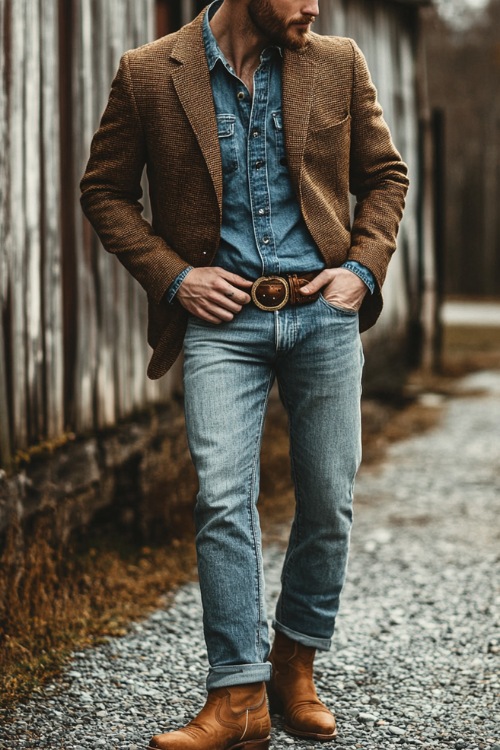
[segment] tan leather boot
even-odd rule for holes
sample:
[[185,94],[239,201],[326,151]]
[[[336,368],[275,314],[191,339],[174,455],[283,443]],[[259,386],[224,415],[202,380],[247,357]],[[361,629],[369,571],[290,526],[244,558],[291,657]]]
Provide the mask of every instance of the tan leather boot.
[[286,732],[296,736],[324,741],[332,740],[337,734],[335,718],[326,706],[318,699],[313,680],[313,664],[315,649],[301,644],[290,639],[282,633],[277,631],[269,659],[273,667],[272,677],[268,687],[268,694],[271,713],[277,713],[284,716],[284,728]]
[[209,691],[205,706],[197,716],[184,728],[155,736],[151,739],[149,747],[164,750],[234,750],[241,748],[245,750],[268,750],[271,724],[267,705],[265,683],[256,683],[219,688]]

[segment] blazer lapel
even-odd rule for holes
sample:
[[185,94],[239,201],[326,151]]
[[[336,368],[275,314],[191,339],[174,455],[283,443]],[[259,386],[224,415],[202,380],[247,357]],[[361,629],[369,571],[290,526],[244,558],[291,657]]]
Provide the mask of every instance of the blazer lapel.
[[297,187],[303,159],[304,150],[307,137],[310,113],[314,94],[315,72],[315,64],[311,49],[312,44],[304,50],[298,51],[284,50],[282,81],[283,99],[282,103],[283,111],[286,148],[290,172],[292,179]]
[[222,205],[223,178],[216,117],[209,72],[202,35],[203,13],[180,32],[178,41],[172,52],[172,57],[181,63],[172,76],[177,95],[194,132],[205,160],[212,179],[220,209]]

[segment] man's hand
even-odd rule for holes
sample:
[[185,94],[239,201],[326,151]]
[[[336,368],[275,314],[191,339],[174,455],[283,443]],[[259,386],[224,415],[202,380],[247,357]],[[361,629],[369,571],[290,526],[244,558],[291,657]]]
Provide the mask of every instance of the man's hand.
[[203,267],[201,268],[194,268],[187,274],[177,292],[177,297],[185,309],[189,312],[206,321],[216,324],[232,320],[235,314],[239,313],[244,305],[250,302],[251,298],[241,287],[250,288],[253,282],[219,267]]
[[312,294],[321,290],[325,299],[333,305],[341,307],[349,310],[358,311],[367,292],[368,288],[362,280],[354,273],[347,269],[339,267],[332,269],[325,269],[321,272],[310,282],[305,286],[301,288],[301,293],[308,294]]

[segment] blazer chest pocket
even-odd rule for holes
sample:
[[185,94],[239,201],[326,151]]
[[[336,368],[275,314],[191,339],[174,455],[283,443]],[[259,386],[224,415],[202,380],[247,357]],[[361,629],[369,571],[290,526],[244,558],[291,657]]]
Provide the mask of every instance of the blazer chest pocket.
[[321,169],[328,165],[335,168],[339,176],[345,176],[349,170],[349,160],[351,125],[351,117],[349,113],[344,119],[315,130],[311,130],[308,136],[304,158],[307,163],[317,165]]
[[236,117],[231,114],[219,114],[217,117],[217,124],[219,144],[221,154],[222,168],[225,175],[230,174],[238,170],[238,152],[236,140],[236,134],[235,129]]

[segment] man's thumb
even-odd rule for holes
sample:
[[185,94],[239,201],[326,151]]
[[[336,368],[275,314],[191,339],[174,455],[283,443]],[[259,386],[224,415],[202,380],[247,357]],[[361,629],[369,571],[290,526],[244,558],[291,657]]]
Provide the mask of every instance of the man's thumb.
[[315,278],[300,289],[301,293],[308,294],[313,294],[319,290],[328,283],[327,274],[323,271],[315,277]]

